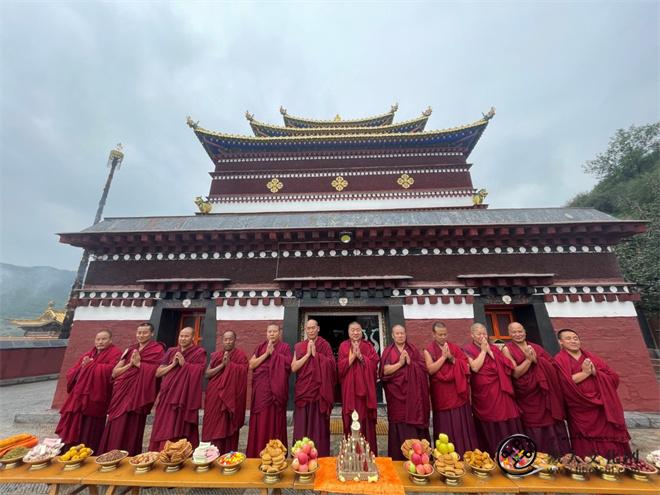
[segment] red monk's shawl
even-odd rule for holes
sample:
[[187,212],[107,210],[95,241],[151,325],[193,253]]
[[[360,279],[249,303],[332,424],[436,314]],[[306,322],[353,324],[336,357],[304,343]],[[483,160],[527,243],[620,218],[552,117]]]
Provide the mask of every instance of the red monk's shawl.
[[[286,409],[289,390],[289,376],[291,372],[292,356],[290,346],[281,341],[276,344],[273,352],[270,357],[253,371],[252,380],[251,414],[266,410],[272,406],[282,409]],[[254,356],[258,357],[265,353],[269,342],[264,340],[254,351]]]
[[[477,417],[483,421],[496,422],[519,417],[519,411],[514,400],[514,394],[511,376],[513,369],[513,364],[495,345],[489,344],[493,353],[494,359],[487,353],[480,371],[471,373],[472,406]],[[473,343],[469,343],[463,349],[470,358],[477,359],[482,349]]]
[[183,431],[184,423],[193,423],[197,428],[198,418],[198,411],[201,406],[202,390],[202,378],[205,370],[206,358],[206,351],[201,346],[193,345],[182,351],[179,346],[169,348],[160,365],[169,365],[177,352],[182,352],[185,362],[183,366],[176,366],[163,377],[156,411],[156,415],[151,436],[151,442],[161,442],[170,439]]
[[[459,346],[450,342],[446,342],[454,358],[454,362],[446,360],[438,371],[430,376],[430,388],[433,411],[444,411],[460,407],[468,403],[470,392],[469,384],[470,370],[467,358]],[[426,349],[429,353],[433,361],[437,361],[442,355],[442,348],[434,341],[427,345]]]
[[351,348],[351,340],[346,340],[340,344],[338,355],[338,362],[339,378],[341,385],[343,411],[350,413],[354,410],[359,410],[357,403],[358,396],[366,403],[368,413],[370,418],[375,419],[377,414],[376,391],[376,385],[379,357],[372,344],[361,339],[360,344],[360,351],[363,357],[363,363],[356,358],[349,368],[349,352]]
[[165,351],[164,345],[160,342],[150,340],[140,352],[138,343],[128,347],[122,355],[121,359],[125,364],[129,362],[134,351],[138,350],[140,357],[140,367],[132,366],[113,380],[113,386],[112,397],[108,411],[108,420],[111,421],[127,413],[132,412],[138,414],[149,414],[157,396],[159,380],[155,378],[156,371],[163,359]]
[[401,353],[395,344],[389,344],[382,353],[380,365],[380,377],[386,392],[388,419],[394,423],[403,423],[423,428],[428,428],[430,409],[429,386],[428,374],[424,358],[414,345],[406,342],[404,348],[408,353],[411,362],[390,375],[384,375],[384,366],[396,364],[399,360]]
[[[518,405],[522,412],[522,421],[526,426],[535,427],[542,427],[551,425],[564,419],[564,410],[563,397],[559,380],[557,368],[552,357],[539,345],[529,342],[526,344],[534,349],[537,357],[537,362],[531,364],[527,371],[521,376],[513,379],[514,390]],[[506,346],[518,366],[527,358],[521,348],[514,342],[508,342]]]
[[[121,353],[120,349],[112,344],[100,352],[95,347],[81,356],[73,367],[68,370],[66,374],[68,396],[60,411],[62,416],[55,432],[60,436],[65,443],[77,442],[80,436],[82,415],[100,418],[104,418],[107,412],[112,390],[111,376],[112,370],[119,360]],[[86,356],[93,360],[83,367],[82,362]]]
[[[617,392],[619,377],[601,358],[594,354],[583,350],[579,359],[574,358],[565,350],[563,349],[554,357],[561,371],[564,396],[572,422],[584,436],[589,436],[590,426],[596,423],[593,417],[604,414],[607,422],[612,424],[617,429],[622,431],[621,438],[616,441],[627,441],[629,437],[626,429],[623,408]],[[582,371],[581,364],[587,357],[591,360],[597,371],[596,376],[592,375],[578,384],[573,381],[572,375]]]
[[[229,361],[223,369],[209,380],[206,392],[202,438],[210,440],[230,437],[234,434],[243,426],[245,419],[247,384],[248,360],[244,352],[235,347],[229,354]],[[224,349],[211,355],[210,367],[215,368],[221,364],[224,354]]]
[[[316,355],[309,358],[298,371],[295,386],[295,407],[304,407],[308,404],[318,402],[320,412],[327,415],[331,413],[334,401],[334,389],[336,382],[336,365],[330,344],[319,335],[315,341]],[[298,360],[307,353],[309,341],[305,340],[295,345],[295,355]]]

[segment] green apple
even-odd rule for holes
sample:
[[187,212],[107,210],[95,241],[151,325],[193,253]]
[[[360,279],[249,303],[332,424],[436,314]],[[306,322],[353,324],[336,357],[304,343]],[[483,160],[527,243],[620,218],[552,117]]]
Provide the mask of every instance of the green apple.
[[440,433],[438,438],[441,443],[445,443],[445,444],[449,442],[449,438],[447,434],[443,433]]
[[435,444],[436,448],[436,449],[440,450],[440,445],[443,443],[439,440],[436,440]]
[[453,443],[452,444],[451,442],[447,444],[448,453],[451,453],[455,451],[455,447]]
[[416,474],[416,465],[415,467],[414,463],[410,462],[408,468],[409,468],[409,472],[413,474]]
[[440,453],[444,455],[445,454],[449,453],[448,446],[446,443],[442,443],[439,448]]

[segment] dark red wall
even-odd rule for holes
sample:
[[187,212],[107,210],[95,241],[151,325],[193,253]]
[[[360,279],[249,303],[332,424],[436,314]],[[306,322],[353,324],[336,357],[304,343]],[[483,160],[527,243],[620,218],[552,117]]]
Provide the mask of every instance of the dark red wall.
[[0,349],[0,380],[33,377],[60,373],[60,370],[66,349],[66,346],[58,347],[32,347],[8,349]]

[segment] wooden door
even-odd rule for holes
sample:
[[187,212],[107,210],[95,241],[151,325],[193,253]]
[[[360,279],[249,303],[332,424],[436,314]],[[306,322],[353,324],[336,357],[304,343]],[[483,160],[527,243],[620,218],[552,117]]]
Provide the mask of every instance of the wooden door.
[[180,330],[186,327],[190,327],[194,329],[193,342],[197,345],[201,342],[202,336],[203,321],[205,316],[205,311],[187,311],[181,313],[177,333],[177,341]]
[[485,312],[486,316],[487,324],[491,333],[490,340],[510,340],[511,337],[508,334],[508,325],[515,321],[513,309],[503,308],[491,308],[493,309],[486,308]]

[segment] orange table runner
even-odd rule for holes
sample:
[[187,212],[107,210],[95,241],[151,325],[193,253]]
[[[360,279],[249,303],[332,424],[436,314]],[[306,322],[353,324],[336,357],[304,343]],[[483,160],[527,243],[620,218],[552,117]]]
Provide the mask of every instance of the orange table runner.
[[320,468],[315,475],[314,486],[314,490],[322,492],[343,493],[370,495],[405,495],[405,491],[393,464],[392,459],[388,457],[377,457],[376,462],[379,473],[379,479],[376,483],[349,481],[342,482],[337,479],[336,470],[336,458],[328,457],[330,458],[319,458],[319,464]]

